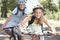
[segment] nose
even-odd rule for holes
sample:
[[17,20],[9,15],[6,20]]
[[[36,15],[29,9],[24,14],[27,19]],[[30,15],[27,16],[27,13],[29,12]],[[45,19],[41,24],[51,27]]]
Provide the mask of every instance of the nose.
[[39,12],[36,14],[40,15],[42,13]]

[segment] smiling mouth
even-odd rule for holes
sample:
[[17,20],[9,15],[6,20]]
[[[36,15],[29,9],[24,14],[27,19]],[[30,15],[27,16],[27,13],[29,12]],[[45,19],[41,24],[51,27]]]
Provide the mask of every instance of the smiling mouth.
[[36,19],[40,19],[40,17],[36,17]]

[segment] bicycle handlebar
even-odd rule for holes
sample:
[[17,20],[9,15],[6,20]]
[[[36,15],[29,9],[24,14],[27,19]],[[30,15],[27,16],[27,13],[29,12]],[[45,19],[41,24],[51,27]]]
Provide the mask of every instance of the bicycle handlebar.
[[[50,32],[39,34],[41,33],[38,33],[28,32],[27,34],[26,32],[26,35],[36,35],[45,36],[49,36],[54,35]],[[5,28],[3,29],[7,29],[11,28],[12,30],[16,27],[17,27],[19,26],[16,26],[12,27]],[[21,34],[25,34],[24,32],[21,32]]]
[[11,27],[3,28],[4,30],[7,29],[11,28],[12,29],[16,27],[17,27],[19,26],[15,26]]
[[[46,35],[45,33],[41,34],[31,33],[30,32],[25,35],[34,35],[45,36],[49,36],[53,35],[53,34],[49,32],[48,31]],[[23,31],[22,34],[25,34]]]

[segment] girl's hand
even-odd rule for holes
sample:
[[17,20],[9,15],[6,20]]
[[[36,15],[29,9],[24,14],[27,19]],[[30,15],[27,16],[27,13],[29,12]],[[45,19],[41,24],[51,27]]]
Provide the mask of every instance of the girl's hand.
[[52,32],[53,35],[57,35],[57,33],[56,32]]

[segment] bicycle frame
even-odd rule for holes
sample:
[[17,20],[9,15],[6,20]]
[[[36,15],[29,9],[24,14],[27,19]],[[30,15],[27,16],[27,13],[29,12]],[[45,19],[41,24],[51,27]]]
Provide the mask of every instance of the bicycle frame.
[[[17,35],[18,38],[18,36],[14,31],[14,28],[17,26],[15,26],[13,27],[3,28],[5,29],[3,30],[11,28],[9,29],[13,30],[10,32],[12,33],[10,37],[9,36],[9,40],[11,40],[13,38],[15,40],[17,40],[15,34]],[[18,39],[18,40],[19,40],[20,39]]]

